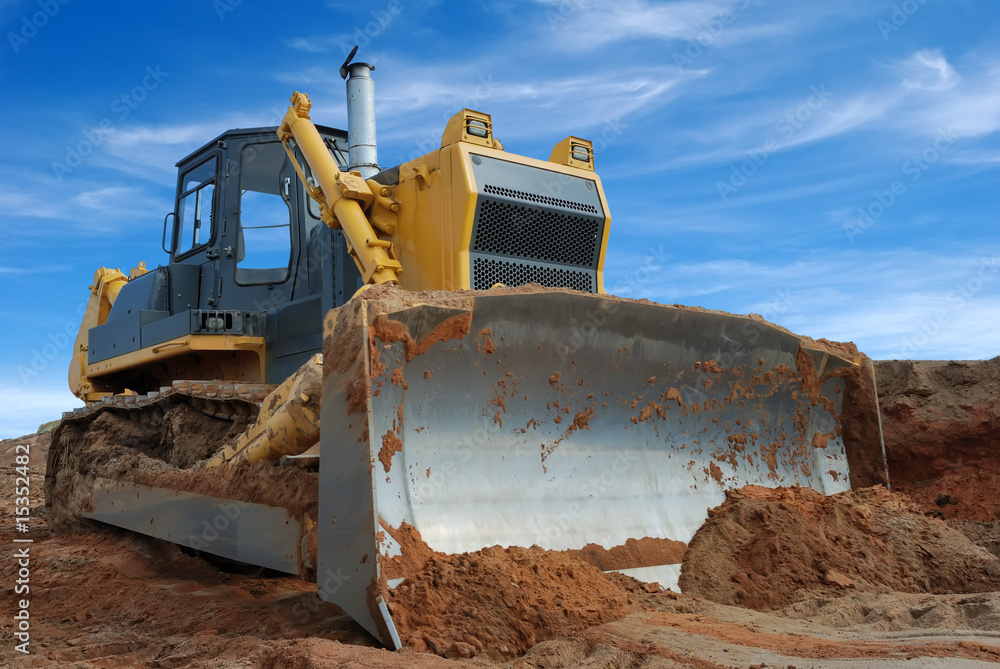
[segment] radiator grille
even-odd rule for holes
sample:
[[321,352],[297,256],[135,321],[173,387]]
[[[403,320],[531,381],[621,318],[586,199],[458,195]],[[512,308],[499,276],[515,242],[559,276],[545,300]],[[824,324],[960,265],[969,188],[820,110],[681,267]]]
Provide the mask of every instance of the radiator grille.
[[486,290],[498,282],[510,286],[517,286],[529,283],[537,283],[547,287],[567,287],[586,292],[595,292],[592,271],[541,266],[509,260],[477,257],[473,262],[473,289]]
[[486,193],[514,199],[518,199],[536,203],[576,210],[583,212],[597,214],[598,212],[597,208],[591,204],[572,201],[559,198],[502,187],[486,184],[483,189]]
[[530,206],[522,206],[486,198],[480,198],[477,229],[472,251],[586,267],[594,267],[602,219],[590,216],[576,216]]

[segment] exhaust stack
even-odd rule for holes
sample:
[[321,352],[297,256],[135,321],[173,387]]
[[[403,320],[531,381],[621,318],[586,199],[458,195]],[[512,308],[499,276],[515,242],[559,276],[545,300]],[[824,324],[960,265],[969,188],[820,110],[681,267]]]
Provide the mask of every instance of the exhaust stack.
[[380,171],[377,160],[374,102],[374,84],[369,74],[375,67],[364,62],[350,63],[359,48],[355,46],[340,69],[341,76],[346,80],[347,96],[349,156],[350,165],[348,171],[358,171],[364,179],[368,179]]

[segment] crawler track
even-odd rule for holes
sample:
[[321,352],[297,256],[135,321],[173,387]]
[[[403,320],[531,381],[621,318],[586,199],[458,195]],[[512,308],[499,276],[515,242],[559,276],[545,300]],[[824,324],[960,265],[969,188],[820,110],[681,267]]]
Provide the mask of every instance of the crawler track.
[[79,529],[86,524],[80,513],[88,511],[90,490],[96,477],[133,480],[145,473],[162,472],[173,469],[188,470],[235,438],[254,420],[265,397],[274,389],[273,385],[200,381],[175,381],[169,387],[144,395],[121,395],[105,397],[101,402],[66,413],[53,434],[52,445],[48,453],[45,480],[46,507],[51,529],[57,532]]

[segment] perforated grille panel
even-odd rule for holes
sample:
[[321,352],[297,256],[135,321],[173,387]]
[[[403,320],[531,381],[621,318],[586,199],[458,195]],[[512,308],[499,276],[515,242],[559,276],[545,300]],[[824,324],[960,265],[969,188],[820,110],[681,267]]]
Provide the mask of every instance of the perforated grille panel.
[[478,257],[473,260],[473,289],[488,289],[498,282],[510,286],[517,286],[533,282],[549,287],[567,287],[586,292],[595,292],[593,275],[592,271],[550,267],[509,260],[502,260]]
[[574,209],[579,211],[596,214],[599,210],[591,204],[571,201],[546,195],[526,192],[522,191],[488,184],[483,187],[484,192],[493,195],[499,195],[505,197],[570,209]]
[[469,251],[472,288],[487,289],[498,283],[512,286],[535,283],[551,287],[567,287],[586,292],[596,292],[598,284],[598,266],[604,234],[605,214],[596,182],[584,176],[561,174],[557,170],[516,163],[483,155],[471,155],[470,160],[474,178],[479,187]]
[[478,224],[472,251],[587,267],[594,265],[602,220],[596,217],[570,215],[536,207],[515,205],[510,203],[481,197],[478,212]]

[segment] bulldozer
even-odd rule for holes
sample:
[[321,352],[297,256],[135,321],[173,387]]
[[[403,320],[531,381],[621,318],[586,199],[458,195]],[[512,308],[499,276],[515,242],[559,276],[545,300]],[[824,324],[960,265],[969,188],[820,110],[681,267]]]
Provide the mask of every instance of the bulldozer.
[[[339,70],[347,85],[348,132],[314,124],[309,97],[296,91],[280,126],[228,130],[178,162],[175,208],[164,219],[161,247],[170,261],[153,269],[97,269],[69,370],[69,387],[86,405],[63,416],[48,455],[45,488],[50,527],[61,533],[103,523],[162,539],[208,554],[315,580],[321,599],[336,604],[390,649],[405,645],[391,606],[391,592],[417,569],[416,550],[453,554],[499,545],[574,551],[593,544],[609,550],[635,540],[688,542],[727,490],[746,485],[808,486],[826,494],[888,482],[871,361],[850,345],[798,336],[761,318],[611,296],[604,289],[604,268],[611,218],[590,141],[570,135],[556,144],[547,160],[510,154],[495,136],[491,115],[463,108],[446,123],[438,150],[386,170],[377,165],[372,65],[353,61],[354,51]],[[618,571],[675,590],[680,565],[639,559]]]

